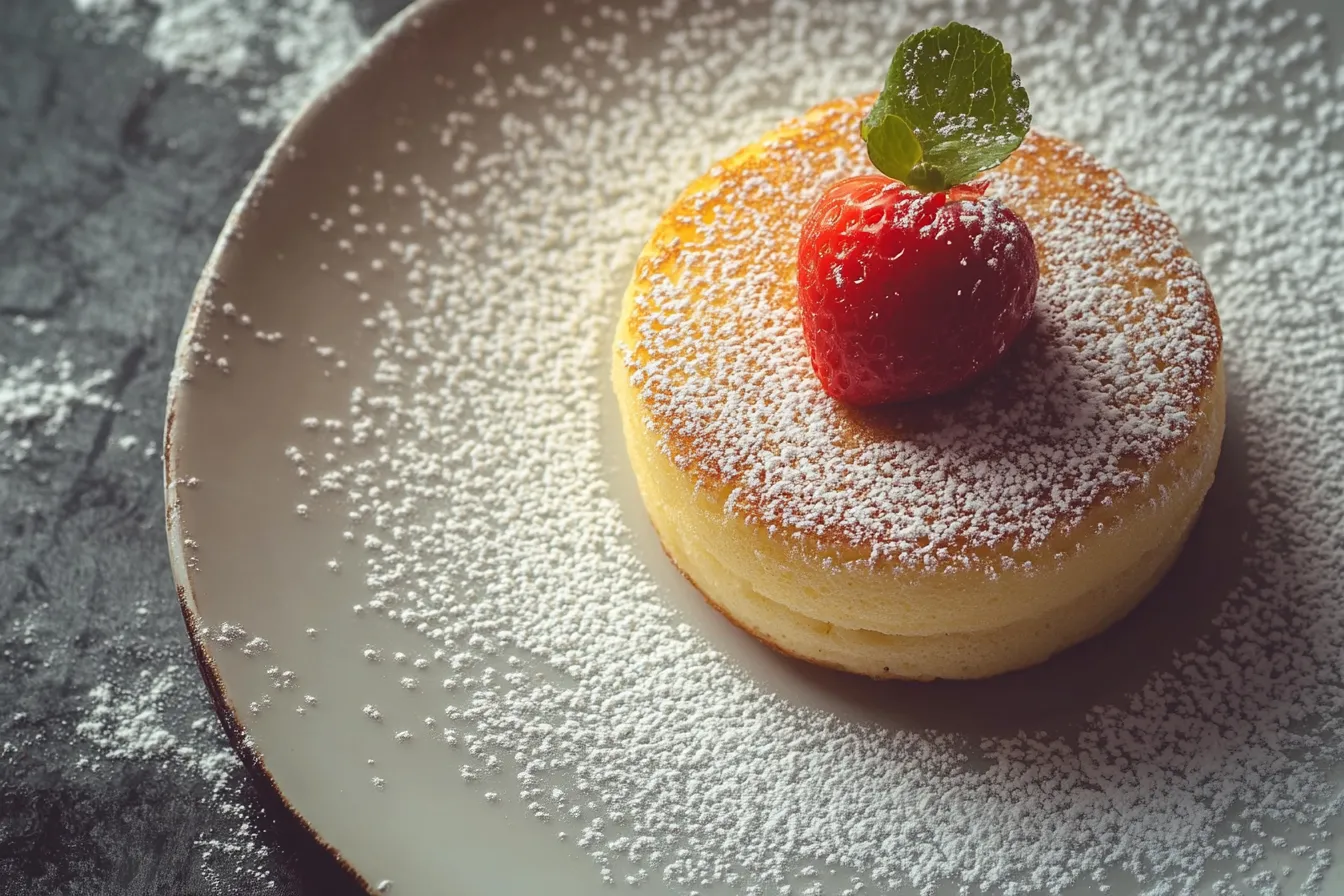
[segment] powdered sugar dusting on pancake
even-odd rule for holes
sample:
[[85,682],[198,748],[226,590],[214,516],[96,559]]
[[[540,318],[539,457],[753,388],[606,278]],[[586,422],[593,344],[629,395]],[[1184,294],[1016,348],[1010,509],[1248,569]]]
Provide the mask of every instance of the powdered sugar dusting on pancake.
[[[864,548],[867,558],[916,567],[994,567],[986,549],[1031,550],[1078,521],[1089,508],[1123,490],[1144,487],[1150,467],[1191,433],[1220,353],[1220,333],[1210,291],[1167,216],[1076,146],[1034,133],[1014,157],[990,175],[991,196],[1017,211],[1030,226],[1040,254],[1041,275],[1035,320],[1004,360],[970,388],[951,396],[875,410],[850,409],[826,396],[810,367],[796,306],[795,257],[802,218],[828,185],[843,177],[872,172],[857,132],[864,103],[837,100],[768,136],[760,145],[719,165],[678,200],[637,270],[628,367],[666,451],[704,484],[728,491],[728,505],[762,523],[804,533],[823,545]],[[967,212],[992,227],[996,203],[967,204]]]

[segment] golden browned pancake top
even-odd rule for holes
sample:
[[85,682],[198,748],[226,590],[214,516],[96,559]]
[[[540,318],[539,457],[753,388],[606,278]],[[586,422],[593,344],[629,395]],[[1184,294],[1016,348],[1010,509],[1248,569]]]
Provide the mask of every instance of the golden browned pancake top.
[[628,302],[624,362],[663,450],[702,487],[721,492],[727,506],[761,525],[848,557],[933,569],[998,565],[1000,556],[1033,550],[1079,521],[1098,502],[1147,485],[1147,470],[1189,436],[1221,352],[1221,336],[1210,290],[1168,216],[1119,177],[1068,142],[1036,133],[990,176],[990,195],[1014,209],[1032,229],[1041,266],[1037,312],[1028,329],[1000,363],[973,385],[953,395],[874,410],[853,410],[826,397],[810,367],[796,306],[796,246],[803,217],[828,185],[848,175],[871,173],[857,127],[870,99],[828,102],[733,156],[693,183],[665,215],[636,267]]

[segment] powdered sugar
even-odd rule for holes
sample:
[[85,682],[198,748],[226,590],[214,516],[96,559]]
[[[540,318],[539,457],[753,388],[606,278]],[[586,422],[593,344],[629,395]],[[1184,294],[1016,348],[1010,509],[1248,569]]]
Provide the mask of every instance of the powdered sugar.
[[270,849],[261,842],[246,796],[244,769],[213,718],[200,718],[190,725],[178,723],[186,708],[196,704],[196,671],[189,665],[172,664],[157,670],[143,670],[129,681],[109,680],[96,685],[87,695],[87,710],[75,726],[75,735],[95,752],[80,759],[76,766],[95,772],[106,762],[168,763],[202,783],[203,797],[219,815],[229,820],[222,829],[207,831],[195,842],[204,876],[218,893],[233,892],[240,881],[274,885],[264,867]]
[[52,359],[37,358],[24,364],[12,365],[0,354],[0,471],[26,459],[32,451],[38,438],[55,436],[79,407],[106,410],[119,407],[102,390],[114,376],[111,371],[104,370],[78,375],[74,363],[67,355],[61,354]]
[[[855,892],[861,885],[1017,893],[1128,885],[1147,893],[1272,891],[1285,864],[1304,890],[1319,885],[1337,809],[1340,742],[1344,496],[1344,342],[1338,326],[1344,257],[1330,203],[1303,202],[1344,189],[1336,152],[1344,131],[1340,70],[1326,59],[1319,23],[1248,1],[1219,4],[1133,3],[1128,18],[1111,6],[1067,1],[881,5],[779,1],[704,9],[595,7],[583,28],[537,26],[535,38],[573,45],[568,64],[530,67],[523,33],[509,54],[484,54],[475,80],[455,86],[432,177],[387,177],[387,192],[416,205],[421,226],[392,238],[361,210],[313,225],[330,239],[372,244],[409,287],[370,302],[373,375],[352,390],[340,432],[295,424],[276,451],[294,445],[314,477],[333,474],[343,490],[307,496],[312,508],[336,507],[366,551],[368,643],[390,622],[420,632],[449,668],[443,687],[409,691],[443,727],[434,744],[467,787],[528,812],[595,862],[595,878],[747,893]],[[1222,547],[1235,569],[1207,629],[1126,694],[1037,732],[1007,730],[970,743],[956,729],[926,730],[888,713],[858,723],[833,707],[807,708],[778,695],[709,645],[662,600],[648,567],[661,559],[637,553],[606,471],[600,398],[610,319],[635,254],[675,192],[716,159],[819,100],[869,91],[899,36],[951,16],[985,24],[1012,49],[1044,127],[1080,142],[1164,203],[1204,261],[1224,319],[1233,411],[1231,452],[1247,469],[1232,505],[1255,519]],[[396,772],[380,769],[369,798],[392,798]],[[345,279],[353,303],[374,277],[371,266]],[[628,35],[639,33],[656,49],[637,53]],[[499,150],[480,150],[478,134],[497,138]],[[538,108],[510,102],[521,95],[546,100]],[[388,715],[387,736],[411,729]],[[1189,599],[1214,578],[1205,568]],[[352,185],[378,190],[382,175]]]
[[[97,34],[107,40],[141,39],[144,53],[167,70],[184,73],[196,83],[236,88],[240,101],[239,116],[243,123],[274,127],[298,111],[302,104],[340,72],[356,54],[364,38],[345,0],[206,0],[75,0],[75,8],[86,16]],[[277,62],[284,72],[278,77],[266,76]]]

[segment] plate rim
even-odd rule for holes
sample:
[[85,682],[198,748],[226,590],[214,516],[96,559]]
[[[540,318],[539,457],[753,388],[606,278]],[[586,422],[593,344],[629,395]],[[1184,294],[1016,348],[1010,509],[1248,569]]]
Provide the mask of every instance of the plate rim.
[[193,354],[192,345],[201,328],[206,307],[223,281],[220,271],[252,216],[259,213],[259,202],[289,150],[366,70],[394,52],[399,43],[421,27],[423,18],[462,0],[414,0],[371,34],[337,77],[312,96],[275,136],[225,220],[194,287],[174,352],[166,399],[162,449],[165,526],[170,567],[193,656],[230,745],[260,789],[262,798],[278,806],[315,846],[327,854],[350,880],[372,896],[381,892],[332,845],[286,797],[253,742],[202,633],[205,626],[196,601],[197,589],[188,559],[187,534],[182,522],[179,465],[180,458],[175,448],[177,416]]

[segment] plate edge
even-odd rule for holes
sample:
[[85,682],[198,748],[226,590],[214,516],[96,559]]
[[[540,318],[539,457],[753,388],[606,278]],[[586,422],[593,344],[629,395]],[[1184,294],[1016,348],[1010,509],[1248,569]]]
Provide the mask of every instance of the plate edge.
[[194,657],[230,745],[261,788],[262,795],[278,805],[319,848],[332,858],[349,878],[372,896],[382,892],[359,873],[332,844],[322,837],[283,794],[260,753],[254,748],[244,723],[228,694],[209,647],[200,633],[204,623],[198,610],[186,547],[186,533],[182,525],[177,456],[174,450],[175,425],[192,354],[191,347],[203,324],[203,312],[222,279],[217,272],[248,215],[269,184],[270,178],[286,159],[284,152],[334,101],[362,69],[394,50],[399,42],[421,28],[422,17],[442,7],[453,5],[459,0],[415,0],[376,31],[338,77],[309,100],[272,141],[243,192],[230,211],[193,290],[175,350],[167,397],[162,445],[165,524],[170,565],[181,612]]

